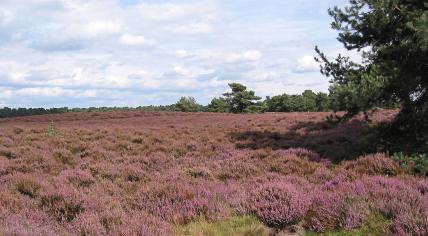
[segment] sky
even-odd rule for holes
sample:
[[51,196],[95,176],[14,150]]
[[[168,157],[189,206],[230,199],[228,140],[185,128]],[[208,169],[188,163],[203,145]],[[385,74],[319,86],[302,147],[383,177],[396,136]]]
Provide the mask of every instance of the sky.
[[319,73],[319,65],[313,60],[315,44],[332,57],[343,50],[343,46],[336,39],[338,33],[330,28],[331,19],[327,13],[327,9],[334,6],[344,6],[347,0],[143,0],[0,0],[0,107],[50,107],[133,106],[170,104],[175,102],[182,96],[193,96],[200,104],[207,104],[213,98],[227,91],[229,82],[242,83],[262,97],[286,93],[293,94],[300,93],[307,89],[328,92],[329,80]]

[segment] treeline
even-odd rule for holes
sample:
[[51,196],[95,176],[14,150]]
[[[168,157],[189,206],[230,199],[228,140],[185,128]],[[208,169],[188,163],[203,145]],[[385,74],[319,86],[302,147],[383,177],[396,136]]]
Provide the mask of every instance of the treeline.
[[[232,91],[224,94],[223,96],[214,98],[206,107],[196,103],[196,100],[192,97],[182,97],[175,105],[175,110],[189,112],[205,112],[244,113],[278,112],[308,112],[341,111],[346,110],[349,105],[347,100],[335,93],[322,93],[324,92],[315,93],[311,90],[305,90],[302,94],[294,95],[284,94],[266,98],[265,100],[261,100],[261,97],[256,96],[254,91],[247,90],[245,85],[234,83],[228,84]],[[399,103],[395,101],[387,102],[382,101],[377,103],[377,107],[386,108],[399,108]]]
[[[170,111],[193,112],[211,112],[234,113],[251,113],[274,112],[311,112],[334,111],[344,110],[346,106],[346,102],[334,94],[329,94],[320,92],[316,93],[310,90],[305,90],[302,94],[296,95],[283,94],[271,97],[267,97],[263,101],[260,96],[256,96],[254,91],[248,90],[246,86],[236,83],[229,84],[231,91],[226,93],[219,97],[213,98],[209,104],[205,106],[197,103],[196,99],[192,97],[182,97],[174,104],[169,105],[129,107],[100,107],[78,108],[70,108],[66,107],[45,109],[46,108],[11,108],[5,107],[0,110],[0,118],[50,114],[55,114],[71,112],[100,112],[123,111]],[[397,103],[391,103],[387,104],[383,103],[378,107],[397,107]]]
[[125,111],[176,111],[175,104],[171,105],[152,106],[128,107],[100,107],[78,108],[70,108],[66,107],[56,108],[10,108],[8,107],[0,108],[0,118],[4,118],[17,117],[39,115],[54,114],[58,114],[72,112],[102,112]]

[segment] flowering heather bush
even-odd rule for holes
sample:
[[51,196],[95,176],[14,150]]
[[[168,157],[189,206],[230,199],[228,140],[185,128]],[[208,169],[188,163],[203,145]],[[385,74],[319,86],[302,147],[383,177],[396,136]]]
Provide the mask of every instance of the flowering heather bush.
[[69,229],[76,234],[81,235],[145,235],[149,236],[168,235],[172,235],[172,230],[169,224],[160,220],[154,216],[140,211],[125,212],[124,211],[113,211],[103,212],[98,214],[92,213],[84,213],[79,215]]
[[40,207],[50,214],[52,216],[59,221],[65,221],[69,222],[73,220],[77,215],[85,210],[83,206],[82,198],[79,192],[72,188],[68,188],[65,186],[60,186],[59,188],[48,190],[45,194],[41,196],[40,203]]
[[[427,235],[428,197],[428,181],[426,177],[416,177],[403,174],[396,164],[383,154],[375,154],[339,164],[328,162],[349,151],[347,142],[358,139],[360,125],[325,127],[313,122],[321,122],[328,113],[313,113],[303,116],[299,113],[238,115],[205,113],[201,114],[126,112],[112,113],[88,113],[52,115],[9,119],[0,119],[0,235],[173,235],[173,225],[206,221],[209,226],[232,216],[255,215],[267,225],[277,228],[293,228],[303,224],[307,230],[324,231],[339,229],[355,229],[367,223],[373,215],[379,215],[392,223],[385,234],[408,235]],[[52,119],[61,135],[47,136],[46,131]],[[246,140],[250,142],[239,149],[235,145]],[[239,141],[233,134],[241,133]],[[388,114],[378,114],[377,120]]]
[[387,156],[384,154],[379,153],[375,154],[369,155],[361,157],[354,161],[347,161],[342,165],[346,170],[353,171],[357,172],[358,174],[377,175],[396,175],[402,172],[398,164]]
[[261,186],[251,193],[250,197],[247,204],[251,212],[255,214],[261,221],[270,226],[281,228],[287,225],[299,222],[301,220],[308,209],[311,199],[311,193],[302,191],[296,186],[288,182],[276,182],[272,183],[266,183]]
[[37,197],[41,188],[41,186],[36,182],[32,180],[28,179],[21,179],[16,185],[16,187],[17,191],[32,198]]
[[321,158],[319,154],[304,148],[290,148],[284,151],[281,151],[281,154],[287,156],[293,155],[306,159],[306,160],[317,161],[321,160]]
[[334,192],[318,192],[314,193],[314,197],[311,205],[306,216],[306,227],[310,229],[315,231],[322,232],[335,229],[339,227],[343,213],[343,206],[344,200],[342,196],[338,193]]
[[147,192],[143,193],[141,199],[145,199],[143,203],[138,205],[144,210],[161,218],[171,222],[181,224],[190,222],[190,221],[199,217],[204,217],[208,219],[214,216],[218,209],[215,204],[210,198],[212,197],[211,193],[207,190],[195,188],[189,186],[178,184],[173,185],[164,185],[152,186]]

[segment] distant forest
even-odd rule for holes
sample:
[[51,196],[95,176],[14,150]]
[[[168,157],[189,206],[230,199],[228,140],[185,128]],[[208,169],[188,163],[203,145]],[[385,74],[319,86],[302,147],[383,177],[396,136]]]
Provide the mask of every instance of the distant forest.
[[[228,84],[232,91],[212,99],[208,105],[199,105],[194,97],[182,97],[174,104],[168,105],[129,107],[100,107],[78,108],[71,108],[65,107],[44,109],[46,108],[13,108],[5,107],[0,109],[0,118],[50,114],[57,114],[71,112],[100,112],[123,111],[168,111],[191,112],[211,112],[234,113],[252,113],[275,112],[313,112],[336,111],[345,110],[347,100],[339,97],[332,93],[327,94],[322,92],[315,93],[311,90],[305,90],[302,94],[294,95],[284,94],[271,97],[267,97],[263,100],[252,91],[247,90],[246,86],[236,83]],[[377,105],[378,107],[389,108],[396,108],[400,105],[396,102],[385,102]]]

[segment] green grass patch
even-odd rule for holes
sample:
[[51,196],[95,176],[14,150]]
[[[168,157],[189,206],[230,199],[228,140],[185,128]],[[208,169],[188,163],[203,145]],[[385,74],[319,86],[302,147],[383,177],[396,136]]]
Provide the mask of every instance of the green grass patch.
[[258,236],[269,235],[270,229],[263,225],[257,218],[249,216],[235,216],[224,220],[209,222],[205,220],[201,220],[185,225],[181,226],[177,226],[175,230],[176,235],[185,236],[198,236],[202,235],[207,236]]
[[305,236],[317,236],[321,235],[326,236],[382,236],[387,234],[391,221],[387,219],[381,215],[373,215],[368,219],[366,223],[359,228],[358,229],[350,230],[341,230],[326,232],[325,233],[307,232],[306,231]]

